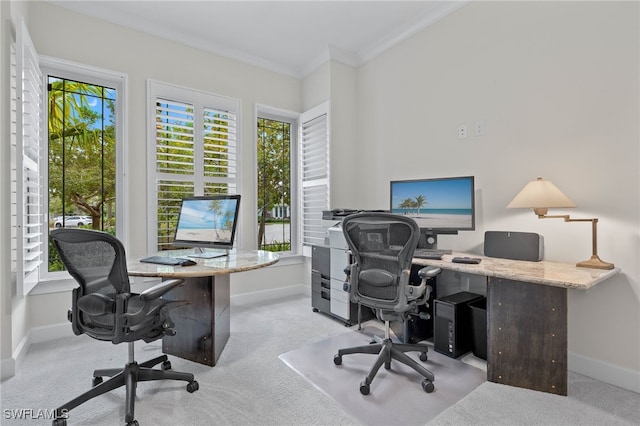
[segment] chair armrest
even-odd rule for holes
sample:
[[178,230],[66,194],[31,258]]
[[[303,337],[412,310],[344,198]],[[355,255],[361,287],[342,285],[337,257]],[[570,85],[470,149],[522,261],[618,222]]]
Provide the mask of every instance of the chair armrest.
[[433,266],[426,266],[418,271],[418,276],[423,280],[432,278],[436,276],[441,272],[441,268]]
[[420,287],[425,287],[425,292],[422,298],[416,302],[418,306],[419,305],[426,304],[430,296],[432,290],[431,286],[427,285],[427,280],[434,278],[441,273],[441,268],[432,266],[426,266],[418,271],[418,275],[421,279]]
[[184,283],[184,279],[170,279],[162,282],[148,289],[141,292],[139,296],[141,301],[147,301],[159,298],[165,293],[174,288]]

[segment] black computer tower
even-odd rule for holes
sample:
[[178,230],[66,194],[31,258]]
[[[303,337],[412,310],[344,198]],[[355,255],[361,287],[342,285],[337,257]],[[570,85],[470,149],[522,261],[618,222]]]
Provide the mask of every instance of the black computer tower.
[[469,303],[483,298],[482,295],[466,292],[461,292],[434,300],[434,349],[438,352],[454,358],[456,358],[472,350],[473,335],[471,317],[471,309],[468,305]]
[[[391,322],[391,328],[394,333],[402,343],[416,343],[433,337],[433,332],[434,328],[433,321],[434,297],[436,293],[436,278],[432,278],[426,282],[432,289],[428,300],[425,305],[419,306],[419,313],[425,312],[429,315],[429,319],[423,319],[416,315],[410,315],[406,320],[401,322],[395,321]],[[410,282],[413,285],[421,285],[421,280],[418,275],[418,271],[424,267],[419,265],[411,265]]]

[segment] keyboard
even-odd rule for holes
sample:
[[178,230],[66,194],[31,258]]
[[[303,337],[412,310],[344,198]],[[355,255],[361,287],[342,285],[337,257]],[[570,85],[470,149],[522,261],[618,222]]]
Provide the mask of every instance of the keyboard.
[[423,249],[417,248],[414,252],[413,257],[422,259],[441,260],[445,254],[451,254],[451,250],[445,250]]
[[152,256],[145,258],[141,259],[140,262],[156,264],[165,265],[170,265],[174,266],[178,265],[183,266],[195,265],[197,263],[194,261],[189,259],[168,257],[162,256]]

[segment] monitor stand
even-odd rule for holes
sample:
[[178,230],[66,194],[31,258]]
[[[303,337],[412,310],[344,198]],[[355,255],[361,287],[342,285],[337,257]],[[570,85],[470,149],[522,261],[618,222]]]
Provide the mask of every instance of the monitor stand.
[[453,250],[445,249],[438,249],[437,238],[438,234],[430,230],[421,230],[421,233],[417,248],[429,251],[437,252],[445,254],[451,254]]
[[201,248],[194,248],[195,252],[186,256],[193,258],[210,259],[220,257],[228,256],[230,250],[223,250],[225,249],[220,250],[214,249],[205,251]]

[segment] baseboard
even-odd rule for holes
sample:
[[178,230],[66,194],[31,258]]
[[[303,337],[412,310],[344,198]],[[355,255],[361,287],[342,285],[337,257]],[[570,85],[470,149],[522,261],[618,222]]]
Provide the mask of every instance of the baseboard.
[[608,363],[583,356],[569,351],[568,356],[568,368],[569,370],[621,388],[640,393],[640,372],[621,367]]
[[238,294],[231,296],[231,300],[232,304],[238,303],[239,304],[252,303],[269,300],[269,301],[281,299],[289,296],[306,295],[310,295],[311,291],[310,287],[308,285],[301,284],[271,289]]
[[71,337],[74,336],[71,326],[72,325],[68,322],[59,323],[45,326],[35,327],[31,329],[31,342],[36,343],[60,339],[61,338]]
[[0,359],[0,382],[10,378],[15,375],[16,371],[15,359],[12,357],[4,359]]
[[32,328],[23,339],[22,338],[11,358],[0,360],[0,378],[3,381],[14,376],[19,369],[28,351],[32,344],[54,340],[65,337],[71,337],[73,334],[69,322],[64,322],[56,324]]

